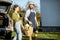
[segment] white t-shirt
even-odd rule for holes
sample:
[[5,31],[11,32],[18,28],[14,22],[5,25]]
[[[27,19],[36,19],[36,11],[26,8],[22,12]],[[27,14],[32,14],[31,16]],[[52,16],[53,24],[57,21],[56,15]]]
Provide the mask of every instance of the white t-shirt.
[[34,12],[36,14],[35,10],[31,9],[32,10],[28,9],[26,12],[25,17],[25,21],[27,17],[28,18],[30,14],[30,12]]

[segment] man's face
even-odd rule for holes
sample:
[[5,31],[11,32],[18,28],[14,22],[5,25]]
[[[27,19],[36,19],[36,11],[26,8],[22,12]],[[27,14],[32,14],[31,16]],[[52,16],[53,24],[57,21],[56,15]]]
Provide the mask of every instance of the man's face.
[[34,5],[32,4],[30,4],[30,8],[33,9],[34,7]]

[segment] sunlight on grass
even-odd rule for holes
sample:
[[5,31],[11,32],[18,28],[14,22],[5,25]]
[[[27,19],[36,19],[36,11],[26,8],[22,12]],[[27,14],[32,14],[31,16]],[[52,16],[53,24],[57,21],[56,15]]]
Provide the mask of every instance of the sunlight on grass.
[[[56,39],[60,40],[60,33],[59,32],[55,33],[51,32],[39,32],[38,34],[38,38],[47,39]],[[15,34],[15,32],[13,32],[12,35],[13,37]],[[34,33],[33,36],[31,37],[34,37]]]

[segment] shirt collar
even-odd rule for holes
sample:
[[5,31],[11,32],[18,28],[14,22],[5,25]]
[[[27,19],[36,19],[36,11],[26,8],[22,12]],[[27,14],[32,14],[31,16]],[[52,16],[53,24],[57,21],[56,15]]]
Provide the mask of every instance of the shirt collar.
[[35,10],[33,9],[28,9],[32,12],[35,12]]

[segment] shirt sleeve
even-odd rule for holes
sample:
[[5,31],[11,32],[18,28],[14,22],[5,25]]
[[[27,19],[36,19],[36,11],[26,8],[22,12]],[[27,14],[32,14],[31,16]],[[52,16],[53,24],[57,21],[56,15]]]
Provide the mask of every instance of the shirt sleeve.
[[27,9],[25,16],[25,21],[26,19],[27,18],[28,18],[30,13],[29,9],[28,11]]
[[36,16],[36,11],[34,11],[35,13],[35,18]]
[[16,18],[14,12],[12,15],[12,19],[15,20]]

